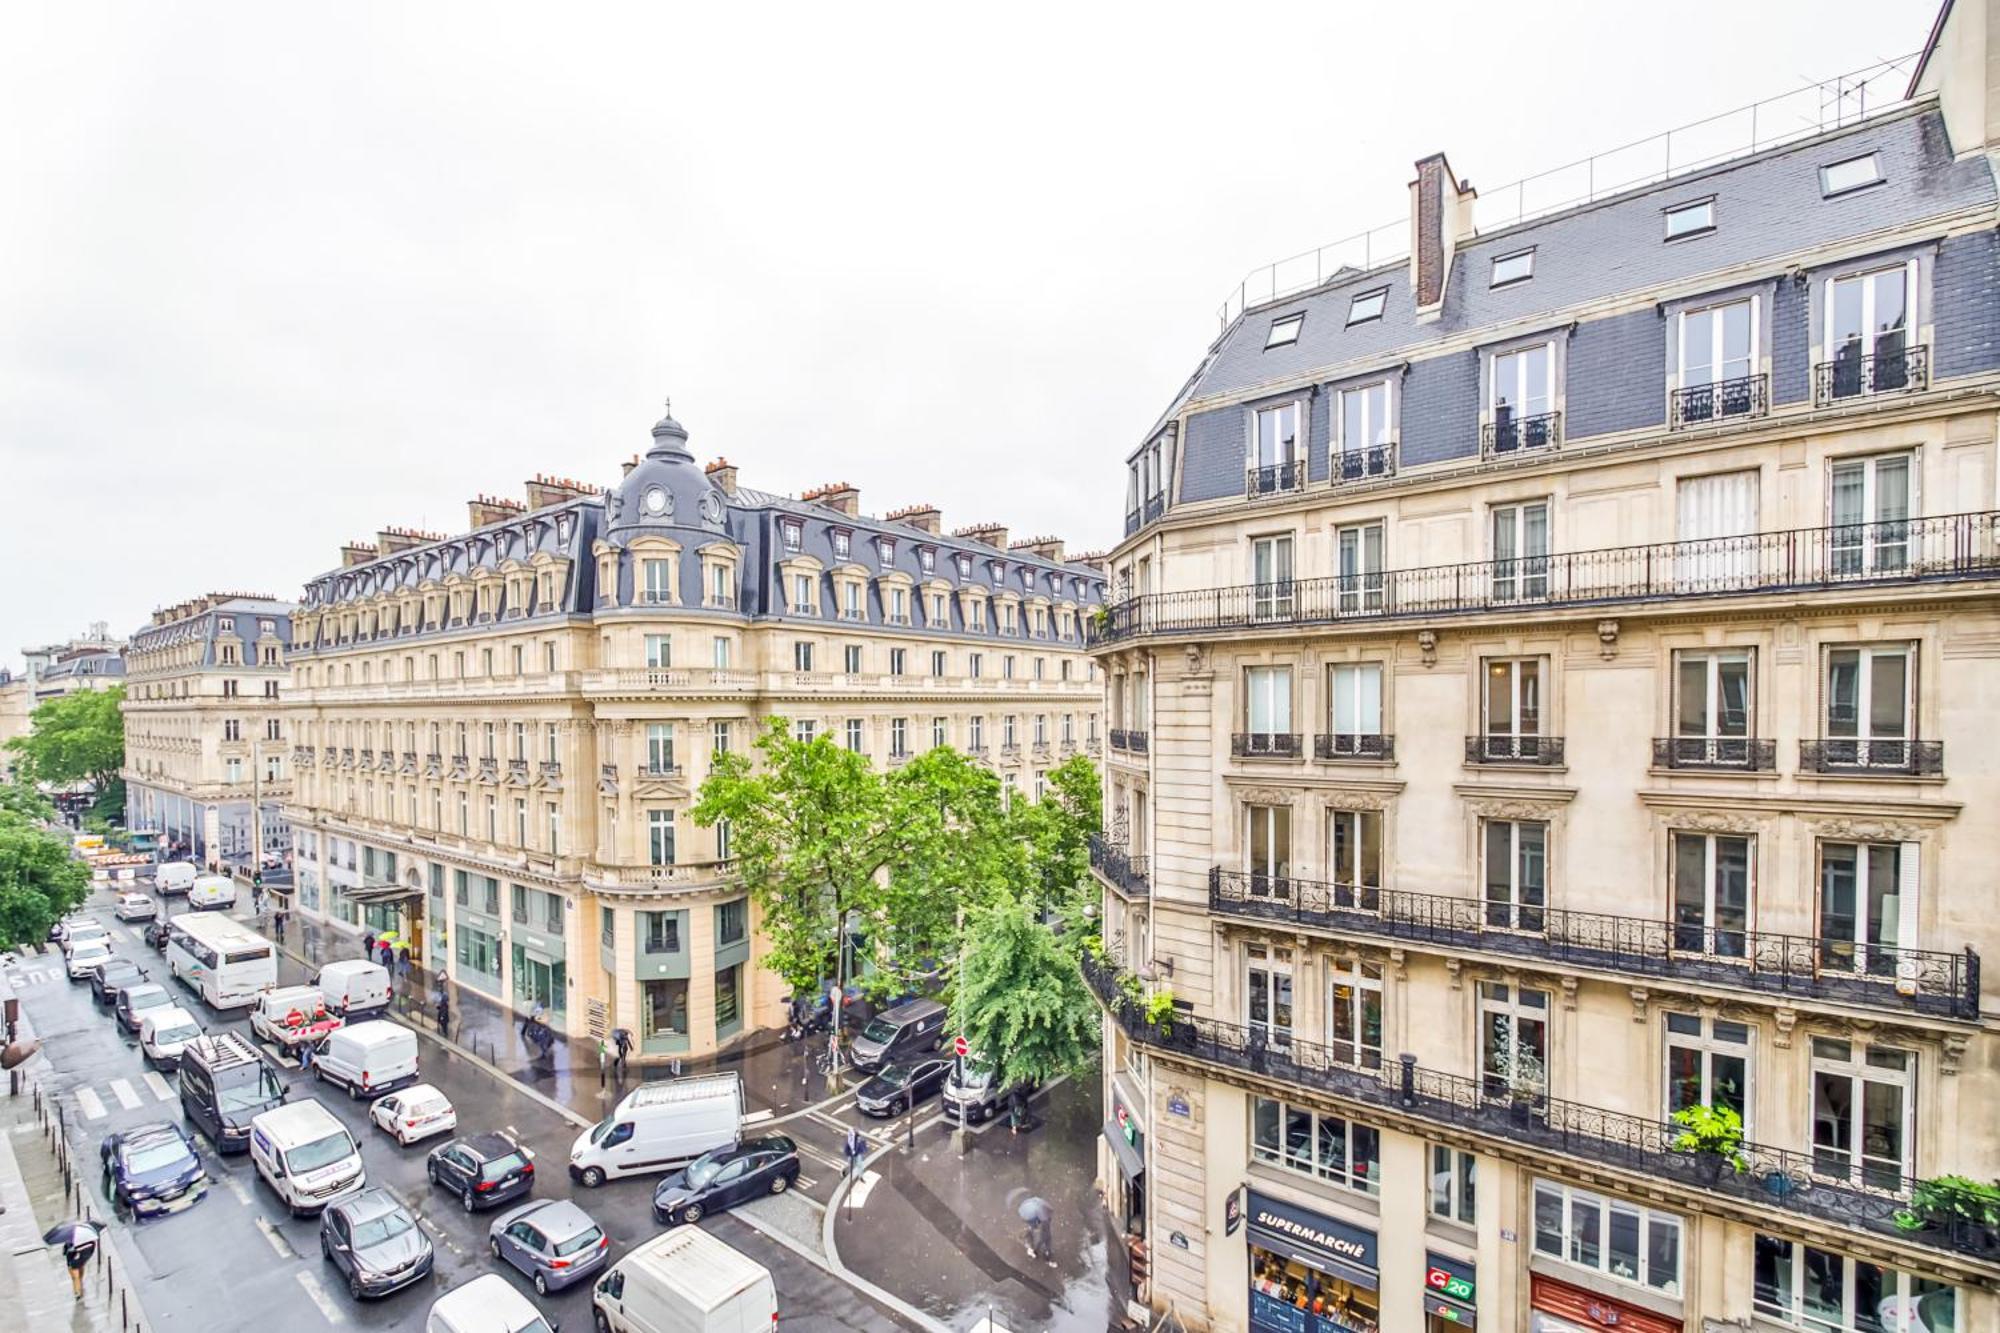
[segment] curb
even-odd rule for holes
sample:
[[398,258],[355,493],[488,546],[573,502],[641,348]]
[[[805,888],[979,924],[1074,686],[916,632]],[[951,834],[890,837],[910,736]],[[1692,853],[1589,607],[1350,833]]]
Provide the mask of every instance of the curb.
[[[859,1169],[844,1172],[829,1201],[822,1219],[822,1245],[825,1258],[817,1260],[822,1267],[845,1283],[898,1313],[928,1333],[953,1333],[949,1326],[863,1278],[845,1266],[839,1255],[835,1234],[840,1206],[855,1179],[882,1156],[899,1150],[896,1144],[891,1143],[880,1146],[859,1161]],[[804,1247],[786,1238],[781,1241],[803,1255],[808,1254]]]

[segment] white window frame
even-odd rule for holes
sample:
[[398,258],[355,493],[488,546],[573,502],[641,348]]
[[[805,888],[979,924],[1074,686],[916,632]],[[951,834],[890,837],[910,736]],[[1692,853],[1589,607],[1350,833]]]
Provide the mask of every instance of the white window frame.
[[[1252,410],[1249,468],[1290,467],[1306,458],[1305,414],[1302,400],[1293,399]],[[1267,430],[1280,432],[1288,419],[1291,429],[1290,435],[1267,439]],[[1267,442],[1271,458],[1266,462]],[[1274,483],[1273,489],[1284,489]]]
[[674,810],[649,809],[648,813],[648,848],[649,864],[655,866],[668,866],[676,864],[677,848],[677,837]]
[[[1755,648],[1745,647],[1685,650],[1675,652],[1670,734],[1676,738],[1714,742],[1751,740],[1757,735],[1757,711],[1756,707],[1757,665]],[[1741,664],[1744,668],[1744,716],[1739,730],[1725,730],[1722,688],[1723,667]],[[1691,733],[1682,730],[1688,697],[1682,668],[1695,664],[1703,666],[1703,693],[1699,701],[1702,714],[1702,730]]]
[[[1820,716],[1823,740],[1854,741],[1857,762],[1866,762],[1868,742],[1883,741],[1894,744],[1896,756],[1905,754],[1917,731],[1917,644],[1900,642],[1891,644],[1827,644],[1822,653]],[[1900,734],[1877,734],[1870,705],[1876,661],[1886,658],[1902,658],[1904,667],[1902,722]],[[1856,653],[1854,716],[1848,732],[1837,731],[1833,708],[1833,673],[1835,654]]]
[[[1881,170],[1878,152],[1872,151],[1823,165],[1818,169],[1823,198],[1835,198],[1882,183],[1885,179]],[[1836,172],[1863,163],[1867,164],[1868,174],[1867,179],[1854,179],[1844,184],[1836,184]]]
[[[1480,715],[1482,738],[1503,738],[1512,743],[1509,748],[1515,753],[1523,750],[1520,742],[1526,739],[1540,740],[1551,736],[1549,706],[1551,674],[1549,657],[1535,656],[1487,658],[1481,660]],[[1504,727],[1496,726],[1491,705],[1493,695],[1488,683],[1504,673],[1508,683],[1508,717]],[[1533,726],[1524,725],[1524,697],[1531,695],[1533,704]],[[1531,677],[1534,683],[1531,690],[1525,686]]]
[[[1382,887],[1385,852],[1383,844],[1385,824],[1383,811],[1334,809],[1328,811],[1326,861],[1328,877],[1336,887],[1337,904],[1344,909],[1376,910],[1379,904],[1378,890]],[[1363,852],[1372,846],[1372,864],[1362,864],[1369,859]],[[1342,856],[1342,844],[1353,850],[1350,856]]]
[[[1244,1021],[1254,1040],[1261,1039],[1274,1049],[1289,1049],[1297,1024],[1297,981],[1291,948],[1260,944],[1246,945],[1244,961]],[[1267,1015],[1259,1019],[1256,1015],[1260,977],[1263,982],[1263,996]],[[1279,1018],[1281,1006],[1286,1018],[1281,1022]]]
[[[1683,1216],[1538,1177],[1532,1182],[1530,1254],[1548,1261],[1600,1274],[1611,1280],[1674,1297],[1682,1295],[1689,1237],[1687,1222]],[[1614,1228],[1614,1217],[1631,1218],[1638,1231],[1635,1253],[1641,1270],[1627,1275],[1612,1267],[1610,1236]],[[1672,1274],[1652,1273],[1653,1246],[1651,1233],[1655,1225],[1672,1229],[1674,1261]],[[1543,1230],[1541,1201],[1546,1198],[1558,1203],[1559,1230],[1550,1234]],[[1544,1247],[1545,1235],[1558,1242],[1555,1253]],[[1594,1242],[1586,1242],[1586,1228],[1578,1225],[1587,1219]],[[1595,1256],[1588,1254],[1586,1243],[1595,1243]]]
[[[1753,1307],[1758,1317],[1812,1333],[1854,1333],[1862,1327],[1857,1321],[1857,1270],[1864,1260],[1792,1239],[1759,1232],[1753,1243],[1757,1250],[1784,1247],[1788,1252],[1786,1267],[1790,1275],[1790,1291],[1778,1293],[1779,1305],[1765,1298],[1755,1279],[1756,1262],[1753,1257]],[[1958,1288],[1900,1270],[1871,1265],[1883,1275],[1882,1289],[1909,1303],[1938,1289],[1951,1292],[1951,1327],[1965,1329]],[[1808,1309],[1807,1300],[1809,1274],[1808,1253],[1819,1256],[1822,1263],[1840,1265],[1840,1302],[1838,1311]],[[1870,1316],[1869,1329],[1883,1327],[1874,1319],[1875,1311],[1866,1312]],[[1919,1281],[1928,1285],[1921,1294],[1916,1288]]]
[[1468,1226],[1477,1226],[1477,1154],[1433,1143],[1429,1149],[1428,1209],[1430,1216]]
[[[1515,1085],[1512,1075],[1525,1050],[1529,1063],[1524,1071],[1537,1096],[1548,1095],[1548,1066],[1552,1062],[1553,1026],[1552,993],[1533,987],[1520,987],[1498,982],[1479,981],[1477,1002],[1478,1024],[1476,1032],[1480,1078],[1489,1095],[1505,1099]],[[1500,1035],[1506,1068],[1489,1067],[1486,1037],[1491,1019],[1502,1025],[1494,1028]],[[1540,1024],[1542,1052],[1539,1056],[1522,1045],[1521,1034],[1524,1023]],[[1540,1005],[1524,1002],[1525,996],[1539,996]]]
[[[1835,575],[1863,576],[1901,571],[1908,566],[1910,538],[1909,525],[1919,513],[1918,488],[1920,473],[1916,454],[1911,449],[1832,458],[1827,465],[1826,515],[1829,528],[1829,572]],[[1861,472],[1861,518],[1843,521],[1835,513],[1835,498],[1841,474],[1857,467]],[[1880,475],[1884,463],[1900,463],[1904,472],[1904,512],[1901,516],[1883,515]]]
[[1530,280],[1534,275],[1535,248],[1531,247],[1494,257],[1491,262],[1489,286],[1495,288],[1512,285]]
[[[1814,848],[1816,930],[1821,964],[1829,969],[1894,978],[1901,950],[1916,948],[1921,888],[1921,844],[1914,842],[1874,842],[1845,839],[1819,839]],[[1896,899],[1894,938],[1872,941],[1866,938],[1867,904],[1872,891],[1871,850],[1884,847],[1896,850],[1894,882],[1888,887]],[[1828,927],[1827,852],[1834,848],[1849,848],[1854,852],[1855,868],[1853,927],[1850,935],[1835,936]]]
[[[1677,828],[1669,832],[1669,914],[1673,932],[1673,945],[1677,951],[1697,955],[1739,959],[1748,956],[1748,934],[1754,925],[1757,890],[1757,842],[1754,835],[1717,833]],[[1743,843],[1746,880],[1743,906],[1744,920],[1738,924],[1718,924],[1718,867],[1723,843]],[[1699,846],[1703,865],[1700,881],[1701,921],[1681,921],[1681,848]]]
[[[1865,357],[1875,357],[1881,331],[1876,329],[1875,279],[1886,273],[1901,272],[1903,283],[1904,324],[1901,331],[1905,350],[1917,345],[1922,324],[1918,301],[1920,286],[1919,259],[1913,257],[1860,270],[1836,273],[1824,279],[1821,288],[1821,346],[1819,360],[1825,363],[1837,362],[1840,346],[1835,343],[1836,291],[1841,284],[1857,282],[1862,284],[1860,343]],[[1866,392],[1841,397],[1864,397],[1875,391],[1872,386]]]
[[[1348,1117],[1259,1095],[1251,1098],[1249,1122],[1249,1159],[1371,1197],[1380,1196],[1380,1130]],[[1259,1116],[1274,1113],[1280,1142],[1274,1148],[1258,1143]],[[1297,1117],[1303,1117],[1305,1143],[1295,1143],[1290,1132]],[[1338,1152],[1321,1153],[1337,1142]],[[1267,1114],[1259,1104],[1274,1108]],[[1373,1155],[1366,1149],[1372,1140]]]
[[[1669,207],[1664,210],[1665,240],[1672,241],[1686,239],[1713,231],[1716,227],[1715,214],[1716,198],[1711,196],[1703,199],[1690,201]],[[1684,224],[1683,219],[1692,219]]]
[[[1683,389],[1716,385],[1756,375],[1760,362],[1759,300],[1754,294],[1687,307],[1679,311],[1677,320],[1678,384]],[[1727,365],[1725,327],[1721,313],[1740,306],[1747,308],[1746,367],[1740,376],[1722,373]],[[1710,320],[1709,347],[1706,352],[1710,377],[1700,381],[1692,380],[1689,336],[1693,318],[1705,314],[1719,317]]]
[[1388,287],[1381,287],[1353,294],[1345,323],[1349,327],[1363,323],[1381,319],[1385,312]]
[[[1293,672],[1291,665],[1252,665],[1244,669],[1244,730],[1253,735],[1267,737],[1292,734]],[[1268,725],[1258,726],[1260,720]]]
[[[1250,879],[1252,893],[1287,893],[1293,865],[1293,846],[1292,807],[1284,804],[1246,804],[1243,851],[1243,872]],[[1264,845],[1275,863],[1258,868],[1253,850],[1257,843],[1258,825],[1263,824]],[[1283,829],[1282,847],[1278,836],[1281,817]]]
[[846,720],[844,729],[845,735],[845,748],[854,753],[865,753],[865,724],[861,718],[851,718]]
[[1268,329],[1264,350],[1293,345],[1298,341],[1305,316],[1304,312],[1300,312],[1279,317],[1273,320]]
[[658,774],[672,773],[675,769],[674,730],[671,723],[648,723],[646,727],[647,760],[648,772]]
[[[1384,994],[1381,965],[1359,959],[1333,959],[1327,963],[1325,1043],[1336,1062],[1352,1068],[1373,1070],[1381,1068],[1384,1021]],[[1375,1022],[1375,1041],[1368,1042],[1368,1012],[1372,1003]],[[1342,1019],[1352,1036],[1342,1036]]]
[[[1716,1059],[1741,1059],[1743,1067],[1743,1086],[1737,1090],[1744,1138],[1754,1140],[1756,1027],[1749,1023],[1699,1012],[1667,1011],[1662,1017],[1662,1118],[1669,1121],[1675,1113],[1673,1059],[1676,1050],[1692,1052],[1699,1063],[1700,1096],[1696,1105],[1716,1106]],[[1740,1042],[1717,1028],[1740,1029],[1744,1033]],[[1676,1019],[1685,1027],[1692,1024],[1694,1031],[1676,1031]]]
[[[1392,441],[1394,420],[1393,387],[1389,379],[1382,379],[1344,387],[1335,394],[1335,417],[1333,425],[1337,458],[1351,454],[1364,454],[1368,450],[1386,446]],[[1348,427],[1348,407],[1351,399],[1360,405],[1362,440],[1351,439]],[[1345,475],[1344,469],[1335,471],[1336,480]],[[1360,475],[1368,475],[1365,460]]]
[[[1252,538],[1250,555],[1255,617],[1262,619],[1285,619],[1293,615],[1296,575],[1294,538],[1292,533],[1275,533]],[[1267,567],[1271,577],[1263,577]]]
[[1335,529],[1335,536],[1338,609],[1341,614],[1373,614],[1383,610],[1386,574],[1386,524],[1378,521],[1341,525]]
[[[1386,674],[1380,661],[1329,664],[1327,692],[1328,701],[1327,726],[1335,754],[1363,753],[1368,738],[1387,735],[1384,718],[1386,707],[1384,692]],[[1350,711],[1359,730],[1343,731],[1340,725],[1340,712],[1344,703]],[[1367,729],[1370,698],[1364,683],[1371,674],[1374,680],[1373,697],[1373,729]],[[1351,742],[1343,743],[1343,737],[1354,737]]]
[[[1553,508],[1546,498],[1493,505],[1489,507],[1488,533],[1492,552],[1492,597],[1495,602],[1513,603],[1545,599],[1549,594],[1553,539]],[[1541,551],[1528,551],[1529,518],[1540,512],[1542,544]],[[1502,529],[1509,534],[1515,549],[1512,555],[1503,555]]]
[[[1914,1049],[1886,1044],[1815,1036],[1810,1047],[1809,1120],[1815,1174],[1867,1187],[1897,1190],[1914,1174],[1917,1127],[1916,1088],[1920,1056]],[[1898,1159],[1892,1161],[1877,1153],[1869,1154],[1859,1141],[1861,1125],[1857,1117],[1863,1113],[1869,1084],[1900,1090],[1899,1105],[1903,1141]],[[1821,1108],[1820,1099],[1822,1076],[1847,1083],[1847,1107],[1848,1148],[1821,1145],[1822,1131],[1838,1108]],[[1871,1062],[1876,1053],[1901,1058],[1902,1068],[1891,1068]],[[1847,1160],[1843,1166],[1834,1160],[1843,1155]],[[1833,1048],[1847,1047],[1845,1056]]]

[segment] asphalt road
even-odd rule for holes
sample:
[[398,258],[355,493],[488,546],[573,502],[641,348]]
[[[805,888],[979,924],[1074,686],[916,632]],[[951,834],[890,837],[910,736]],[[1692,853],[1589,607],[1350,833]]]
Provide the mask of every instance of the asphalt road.
[[[442,1138],[403,1148],[367,1123],[367,1105],[286,1068],[282,1074],[297,1096],[314,1096],[340,1118],[360,1142],[369,1186],[388,1186],[410,1209],[434,1241],[437,1268],[430,1282],[377,1301],[355,1302],[318,1251],[318,1217],[292,1219],[243,1155],[220,1157],[201,1141],[212,1182],[207,1198],[179,1214],[126,1228],[140,1301],[155,1328],[289,1329],[331,1326],[419,1330],[435,1296],[486,1271],[502,1271],[555,1322],[571,1332],[591,1328],[589,1282],[542,1300],[514,1270],[493,1260],[486,1249],[489,1214],[465,1215],[455,1198],[427,1184],[424,1157]],[[162,1119],[183,1123],[173,1077],[148,1073],[134,1037],[123,1034],[109,1011],[95,1007],[87,983],[67,981],[58,952],[24,958],[8,970],[48,1063],[37,1074],[68,1110],[73,1149],[82,1161],[95,1162],[104,1135]],[[593,1192],[568,1181],[568,1149],[580,1131],[572,1121],[473,1063],[422,1038],[421,1077],[442,1089],[458,1109],[462,1133],[500,1127],[524,1141],[536,1156],[536,1196],[572,1197],[609,1233],[615,1258],[661,1231],[649,1214],[654,1177],[617,1181]],[[763,1233],[798,1229],[829,1194],[838,1159],[821,1161],[809,1145],[800,1192],[745,1206],[764,1231],[726,1213],[701,1224],[762,1263],[774,1273],[786,1329],[883,1330],[902,1326],[867,1298]],[[108,913],[109,895],[99,892],[87,912],[109,924],[117,950],[174,990],[163,958]],[[235,1029],[252,1038],[246,1017],[212,1012],[184,989],[182,1002],[209,1031]],[[838,1138],[823,1124],[802,1139]]]

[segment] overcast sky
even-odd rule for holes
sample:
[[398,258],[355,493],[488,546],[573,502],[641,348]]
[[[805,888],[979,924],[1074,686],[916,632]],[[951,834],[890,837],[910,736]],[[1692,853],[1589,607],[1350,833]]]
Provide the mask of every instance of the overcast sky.
[[953,527],[987,520],[1101,549],[1122,531],[1123,460],[1218,331],[1214,308],[1250,267],[1404,215],[1413,160],[1439,148],[1482,189],[1921,45],[1936,6],[1838,0],[1684,0],[1681,4],[1049,6],[637,6],[93,4],[64,0],[0,14],[0,569],[0,661],[101,618],[129,633],[156,607],[217,587],[291,596],[349,540],[395,524],[462,532],[474,492],[516,494],[536,470],[610,483],[671,396],[700,459],[727,454],[748,484],[789,494],[837,478],[860,486],[866,512],[931,501]]

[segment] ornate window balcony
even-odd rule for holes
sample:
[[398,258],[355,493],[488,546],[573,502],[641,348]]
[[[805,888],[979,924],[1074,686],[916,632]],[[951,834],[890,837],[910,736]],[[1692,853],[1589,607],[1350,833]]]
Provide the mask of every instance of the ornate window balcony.
[[1653,739],[1653,766],[1657,768],[1698,771],[1741,772],[1769,772],[1775,769],[1775,741],[1743,737],[1666,737]]
[[497,783],[499,779],[498,761],[494,758],[481,758],[478,763],[477,780],[482,783]]
[[1485,765],[1508,765],[1554,767],[1561,766],[1564,759],[1564,737],[1521,734],[1484,734],[1466,737],[1465,754],[1467,763]]
[[1232,734],[1231,753],[1234,758],[1258,758],[1297,759],[1303,757],[1302,735],[1294,733],[1251,732]]
[[[1842,355],[1814,367],[1814,405],[1822,406],[1848,399],[1878,394],[1918,392],[1929,387],[1929,348],[1925,344],[1871,355]],[[1848,345],[1859,349],[1859,343]]]
[[1101,834],[1092,834],[1089,839],[1090,864],[1123,898],[1150,896],[1149,858],[1145,856],[1131,856],[1122,848],[1113,845]]
[[1212,913],[1515,959],[1530,958],[1558,967],[1587,967],[1613,973],[1694,981],[1774,995],[1798,996],[1969,1021],[1978,1018],[1980,959],[1970,947],[1959,953],[1873,946],[1859,956],[1851,941],[1686,925],[1659,919],[1571,911],[1547,906],[1523,907],[1468,898],[1210,869],[1209,904]]
[[1108,732],[1110,745],[1113,750],[1136,754],[1146,754],[1148,749],[1148,733],[1142,730],[1112,728]]
[[1393,442],[1378,445],[1340,450],[1331,454],[1329,466],[1330,482],[1336,486],[1386,478],[1395,475],[1397,468],[1397,446]]
[[1560,445],[1562,436],[1562,414],[1558,411],[1528,416],[1501,415],[1481,426],[1481,457],[1492,458],[1556,448]]
[[1767,415],[1769,410],[1768,377],[1761,373],[1731,379],[1683,387],[1672,391],[1669,401],[1669,430],[1676,430],[1739,419],[1749,419]]
[[524,786],[529,785],[530,777],[529,762],[525,759],[510,759],[507,763],[507,770],[506,781],[508,785],[517,786]]
[[1252,498],[1272,494],[1295,492],[1303,488],[1306,478],[1306,461],[1302,458],[1272,465],[1249,467],[1246,472],[1246,494]]
[[1338,733],[1321,733],[1314,736],[1314,758],[1327,761],[1360,760],[1388,762],[1394,759],[1394,736],[1382,734]]
[[1942,742],[1909,739],[1857,738],[1822,738],[1817,740],[1802,740],[1800,744],[1800,764],[1803,772],[1831,776],[1866,776],[1883,775],[1936,777],[1942,774]]
[[423,775],[427,777],[436,778],[442,775],[442,755],[437,752],[430,752],[425,755],[423,769]]

